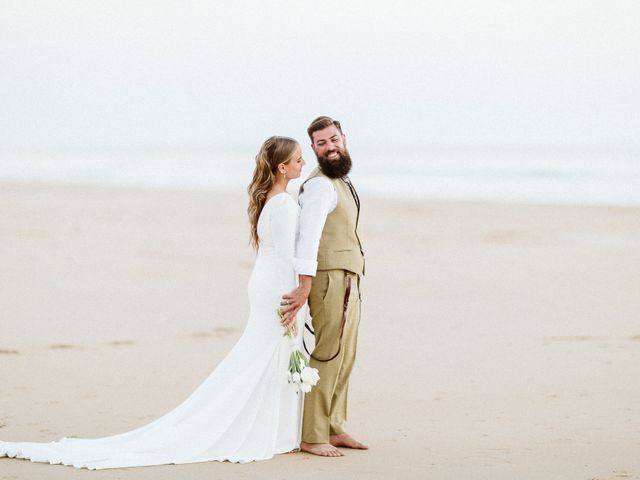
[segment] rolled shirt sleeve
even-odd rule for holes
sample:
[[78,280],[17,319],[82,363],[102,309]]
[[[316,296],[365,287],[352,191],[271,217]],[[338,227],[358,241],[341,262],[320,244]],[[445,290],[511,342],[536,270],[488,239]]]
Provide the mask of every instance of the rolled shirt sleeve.
[[337,205],[337,193],[331,181],[325,177],[315,177],[306,182],[298,200],[301,207],[299,222],[299,230],[296,242],[295,256],[293,262],[296,273],[302,275],[316,276],[317,262],[318,249],[322,233],[328,214],[332,212]]

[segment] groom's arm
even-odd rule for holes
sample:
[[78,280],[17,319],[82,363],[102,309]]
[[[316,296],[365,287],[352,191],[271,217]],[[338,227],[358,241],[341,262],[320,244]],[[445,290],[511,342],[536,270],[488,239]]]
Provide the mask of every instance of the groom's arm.
[[306,302],[311,288],[312,280],[316,273],[318,249],[319,243],[327,216],[337,206],[337,194],[332,183],[326,177],[317,177],[308,181],[304,186],[304,190],[299,199],[301,207],[299,223],[299,232],[296,244],[296,254],[294,260],[294,268],[298,274],[299,284],[297,288],[282,297],[283,324],[287,325],[293,322],[298,311]]

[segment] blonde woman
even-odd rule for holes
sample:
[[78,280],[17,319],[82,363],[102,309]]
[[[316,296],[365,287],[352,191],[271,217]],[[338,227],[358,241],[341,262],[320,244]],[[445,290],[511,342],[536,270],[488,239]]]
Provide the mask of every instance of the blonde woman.
[[[253,178],[248,188],[249,200],[250,239],[258,254],[249,282],[250,315],[243,335],[228,355],[194,392],[180,405],[162,417],[138,429],[113,436],[94,439],[64,438],[58,442],[44,443],[20,442],[0,442],[0,455],[56,464],[72,465],[79,468],[100,469],[213,461],[247,462],[271,458],[275,454],[289,452],[299,448],[301,425],[301,399],[287,383],[286,376],[290,350],[276,312],[282,295],[296,286],[296,275],[292,266],[298,214],[298,205],[286,192],[288,180],[299,177],[304,162],[297,141],[287,137],[271,137],[265,141],[257,155]],[[297,331],[298,325],[295,319],[290,325]]]

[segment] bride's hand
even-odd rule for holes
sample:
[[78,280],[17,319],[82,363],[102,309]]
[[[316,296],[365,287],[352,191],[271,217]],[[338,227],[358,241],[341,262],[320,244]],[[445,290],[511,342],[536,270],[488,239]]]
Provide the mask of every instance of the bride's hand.
[[[292,325],[291,323],[291,328],[293,332],[293,336],[296,337],[297,337],[298,333],[298,324],[295,316]],[[283,336],[285,336],[288,334],[288,330],[286,327],[284,330]]]

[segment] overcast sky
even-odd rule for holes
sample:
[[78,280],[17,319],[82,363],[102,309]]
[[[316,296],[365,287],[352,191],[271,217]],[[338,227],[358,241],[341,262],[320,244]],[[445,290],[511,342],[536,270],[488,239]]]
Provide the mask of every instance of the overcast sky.
[[636,0],[376,1],[239,0],[227,1],[0,0],[0,148],[210,147],[229,148],[255,146],[270,134],[291,135],[305,142],[305,127],[314,116],[327,113],[341,120],[351,143],[382,150],[419,147],[479,147],[640,149],[640,3]]

